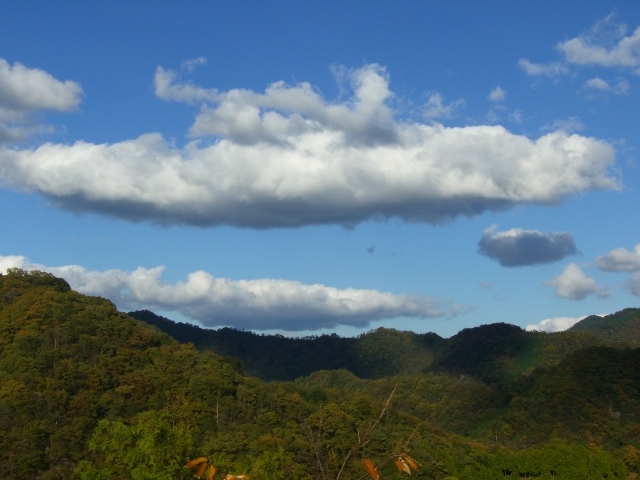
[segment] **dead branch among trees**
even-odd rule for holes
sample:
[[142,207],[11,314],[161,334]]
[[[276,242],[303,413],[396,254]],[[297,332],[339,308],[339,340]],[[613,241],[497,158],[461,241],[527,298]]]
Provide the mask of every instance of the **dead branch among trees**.
[[[371,441],[371,435],[378,426],[390,407],[391,401],[397,389],[397,383],[387,399],[378,417],[363,431],[360,428],[356,429],[357,441],[349,450],[342,460],[340,467],[335,477],[335,480],[340,480],[349,461],[364,447]],[[304,425],[303,429],[308,440],[312,446],[319,471],[323,480],[327,480],[328,473],[328,465],[324,465],[321,449],[321,443],[325,421],[321,407],[319,413],[319,423],[316,431],[310,425]],[[398,442],[394,449],[385,456],[375,468],[377,470],[382,467],[392,459],[397,458],[403,451],[407,450],[409,441],[416,435],[418,426],[406,440]],[[358,480],[365,478],[368,474],[364,473]]]

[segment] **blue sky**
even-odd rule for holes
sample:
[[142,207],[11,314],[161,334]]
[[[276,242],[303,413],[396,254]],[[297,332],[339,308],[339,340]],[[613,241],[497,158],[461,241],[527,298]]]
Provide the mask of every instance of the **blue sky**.
[[108,297],[123,310],[147,308],[177,320],[294,335],[334,332],[350,336],[381,326],[450,335],[466,327],[501,321],[551,330],[565,328],[578,318],[638,306],[640,291],[640,246],[638,156],[640,65],[640,10],[635,2],[233,2],[3,2],[0,14],[0,268],[38,268],[63,276],[80,292]]

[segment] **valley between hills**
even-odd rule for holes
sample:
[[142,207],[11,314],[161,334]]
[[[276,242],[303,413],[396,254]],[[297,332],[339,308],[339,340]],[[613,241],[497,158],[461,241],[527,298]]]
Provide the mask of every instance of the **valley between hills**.
[[[640,308],[629,308],[605,317],[589,316],[563,333],[527,332],[514,325],[497,323],[466,329],[449,338],[381,328],[351,339],[333,335],[299,338],[264,335],[227,328],[211,330],[169,320],[148,311],[120,313],[110,301],[75,293],[64,280],[42,272],[12,269],[0,277],[0,479],[171,479],[192,477],[271,479],[390,479],[412,477],[435,479],[636,479],[640,466]],[[190,469],[184,466],[193,458],[202,458]]]

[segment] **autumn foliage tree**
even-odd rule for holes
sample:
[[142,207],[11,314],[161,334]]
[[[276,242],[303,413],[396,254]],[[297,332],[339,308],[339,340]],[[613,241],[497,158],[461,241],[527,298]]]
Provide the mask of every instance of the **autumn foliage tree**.
[[[415,365],[425,366],[432,360],[419,345],[443,347],[439,342],[385,331],[364,340],[361,363],[380,346],[383,357],[408,374],[365,380],[346,370],[319,371],[291,382],[268,382],[244,375],[237,361],[178,342],[156,328],[119,312],[110,301],[73,292],[65,281],[46,273],[13,269],[0,276],[0,479],[193,478],[205,462],[186,470],[187,462],[203,455],[207,460],[202,478],[215,466],[214,479],[221,480],[227,475],[246,475],[252,480],[313,480],[372,478],[372,472],[383,479],[406,478],[404,463],[414,475],[441,480],[448,478],[488,480],[532,476],[541,479],[581,478],[585,471],[617,479],[637,472],[640,447],[640,351],[600,345],[549,355],[548,346],[561,350],[565,344],[542,334],[512,347],[496,339],[483,355],[455,360],[451,357],[465,345],[477,343],[472,331],[458,337],[455,347],[436,359],[443,370],[423,372],[409,365],[412,355],[420,357]],[[479,361],[478,375],[448,372],[448,368],[466,369],[470,358]],[[533,368],[528,356],[538,353],[551,361]],[[496,374],[494,384],[482,378],[503,365],[507,374]],[[398,355],[384,345],[399,345],[411,353]],[[525,334],[512,329],[502,329],[519,341]],[[597,338],[584,332],[574,332],[572,338]],[[626,331],[633,331],[633,319],[624,317]],[[483,329],[480,338],[490,334],[492,329]]]

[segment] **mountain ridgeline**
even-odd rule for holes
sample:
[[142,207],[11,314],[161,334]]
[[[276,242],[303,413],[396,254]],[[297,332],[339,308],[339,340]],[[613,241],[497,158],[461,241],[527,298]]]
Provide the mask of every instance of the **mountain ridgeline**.
[[[640,350],[637,346],[640,318],[638,309],[628,309],[608,317],[589,317],[569,331],[555,334],[529,333],[509,324],[495,324],[464,330],[450,339],[382,329],[349,340],[332,335],[303,339],[258,335],[230,329],[209,330],[178,324],[144,311],[125,315],[107,300],[75,293],[65,281],[45,272],[11,269],[0,277],[0,478],[16,480],[109,479],[163,480],[192,478],[208,464],[217,467],[206,471],[215,480],[234,478],[302,480],[355,479],[369,478],[402,479],[410,468],[413,477],[441,480],[488,480],[534,478],[541,480],[638,478],[640,467]],[[198,457],[198,470],[185,468],[188,461]]]
[[300,338],[291,338],[280,335],[262,335],[230,328],[206,329],[190,324],[176,322],[147,311],[128,312],[128,315],[156,327],[182,343],[192,343],[199,350],[208,350],[223,356],[232,356],[238,359],[245,373],[268,381],[275,380],[288,381],[321,370],[345,369],[362,379],[374,379],[397,375],[413,375],[421,373],[438,372],[472,376],[487,383],[509,382],[537,367],[554,365],[573,352],[591,346],[640,347],[640,308],[629,308],[612,315],[587,317],[567,331],[550,334],[541,332],[528,332],[514,325],[497,323],[464,329],[447,340],[433,333],[417,334],[412,332],[381,328],[353,338],[343,338],[334,334]]

